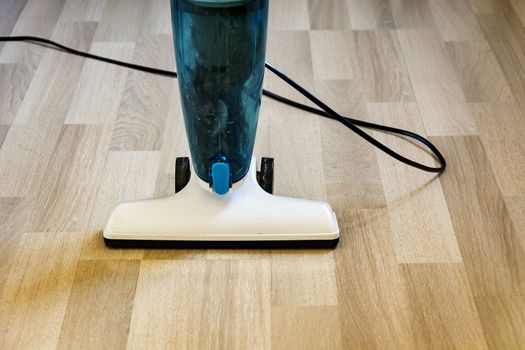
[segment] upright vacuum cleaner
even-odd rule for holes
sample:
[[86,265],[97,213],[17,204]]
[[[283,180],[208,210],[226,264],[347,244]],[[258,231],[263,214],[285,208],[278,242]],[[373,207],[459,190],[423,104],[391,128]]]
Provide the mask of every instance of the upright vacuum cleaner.
[[253,152],[264,75],[268,9],[268,0],[171,0],[172,24],[182,109],[191,158],[183,157],[175,159],[175,194],[168,197],[122,202],[115,208],[106,225],[103,234],[106,245],[114,247],[237,248],[334,247],[339,241],[339,229],[336,216],[328,203],[272,195],[274,159],[262,158],[259,172]]

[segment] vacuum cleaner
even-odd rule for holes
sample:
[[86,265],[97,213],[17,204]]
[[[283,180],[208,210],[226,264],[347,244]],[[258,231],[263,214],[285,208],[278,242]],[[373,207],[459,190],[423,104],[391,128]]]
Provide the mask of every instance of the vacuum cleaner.
[[265,57],[268,17],[268,0],[171,0],[171,7],[175,52],[182,109],[191,158],[178,157],[175,166],[175,193],[168,197],[120,202],[110,216],[103,232],[105,244],[112,247],[209,248],[334,248],[339,240],[339,229],[336,216],[329,204],[324,202],[273,195],[274,158],[261,157],[259,170],[253,152],[259,112],[265,65]]

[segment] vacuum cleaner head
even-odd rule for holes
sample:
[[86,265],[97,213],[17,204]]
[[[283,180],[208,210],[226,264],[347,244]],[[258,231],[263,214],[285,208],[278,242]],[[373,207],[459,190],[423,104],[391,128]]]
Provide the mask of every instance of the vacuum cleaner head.
[[324,202],[276,196],[265,191],[257,182],[256,160],[253,156],[246,179],[225,195],[219,196],[203,181],[196,176],[191,176],[186,186],[177,193],[170,197],[131,201],[120,203],[111,214],[103,233],[105,244],[111,247],[194,248],[328,248],[335,247],[339,240],[339,229],[336,217],[329,204]]

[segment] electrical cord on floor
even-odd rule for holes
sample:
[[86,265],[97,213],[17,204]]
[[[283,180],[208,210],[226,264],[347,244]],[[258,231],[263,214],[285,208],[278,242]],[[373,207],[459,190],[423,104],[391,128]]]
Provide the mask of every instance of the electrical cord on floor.
[[[403,163],[427,172],[442,173],[446,167],[446,160],[437,148],[427,139],[413,132],[406,130],[349,118],[339,114],[285,74],[267,62],[266,61],[265,67],[284,81],[320,108],[320,109],[306,105],[282,96],[267,90],[263,90],[263,95],[290,106],[324,117],[338,121],[364,139],[390,156]],[[414,161],[403,156],[382,143],[361,129],[361,127],[399,135],[414,139],[430,149],[441,165],[437,167],[431,167]],[[77,50],[45,38],[30,36],[0,36],[0,42],[4,42],[25,41],[53,47],[69,53],[141,71],[158,75],[177,78],[176,72],[125,62]]]

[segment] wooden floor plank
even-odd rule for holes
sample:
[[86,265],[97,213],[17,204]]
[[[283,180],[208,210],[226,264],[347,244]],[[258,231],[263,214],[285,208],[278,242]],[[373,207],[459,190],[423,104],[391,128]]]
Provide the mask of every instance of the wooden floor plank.
[[398,29],[421,28],[432,28],[435,26],[432,13],[428,4],[428,0],[392,0],[390,1],[395,27]]
[[[6,36],[10,34],[17,21],[27,2],[27,0],[21,0],[23,1],[15,0],[6,0],[1,2],[0,3],[0,35]],[[5,44],[0,42],[0,52],[1,52]]]
[[[110,65],[104,62],[98,62],[93,60],[89,60],[85,62],[81,75],[78,80],[78,84],[73,96],[71,104],[67,113],[65,123],[72,124],[113,124],[117,116],[118,110],[124,90],[129,70],[126,68]],[[97,55],[104,55],[113,59],[126,61],[130,61],[134,51],[134,42],[117,43],[97,42],[91,45],[90,53]]]
[[[336,121],[321,119],[318,121],[321,137],[323,165],[327,199],[336,212],[351,208],[359,209],[366,208],[378,208],[386,205],[381,177],[376,154],[373,148],[366,142]],[[359,81],[324,81],[316,83],[316,90],[321,98],[341,114],[364,119],[368,116],[363,89]],[[319,118],[316,116],[305,116],[305,118]]]
[[[2,92],[0,95],[0,124],[10,124],[14,120],[19,107],[24,97],[30,83],[33,77],[33,71],[29,65],[17,63],[15,64],[0,64],[0,91]],[[13,84],[13,81],[17,81],[17,84]]]
[[68,125],[63,127],[57,141],[57,145],[47,167],[40,189],[40,193],[31,214],[28,230],[36,232],[53,231],[85,231],[88,227],[92,211],[95,206],[96,191],[103,168],[110,136],[111,129],[103,126]]
[[436,33],[431,30],[413,29],[415,30],[398,30],[397,32],[407,65],[414,90],[421,112],[427,135],[450,135],[477,134],[476,125],[465,104],[466,100],[456,73],[448,59],[443,45]]
[[[398,263],[418,263],[461,262],[461,257],[450,215],[440,183],[434,174],[415,171],[402,164],[377,149],[376,151],[388,209],[391,219],[396,254]],[[420,134],[424,134],[423,127],[417,105],[413,104],[369,104],[369,114],[373,120],[382,124],[389,123],[401,128],[406,128]],[[432,165],[432,161],[426,152],[410,143],[389,135],[378,136],[385,144],[407,156],[422,163]]]
[[488,44],[485,40],[469,40],[471,41],[453,42],[449,42],[445,43],[446,50],[454,66],[467,102],[492,102],[513,103],[514,97],[509,86],[496,57]]
[[[337,306],[304,306],[295,308],[283,307],[276,307],[272,308],[272,349],[338,349],[342,348],[342,341],[340,331],[340,326],[339,315]],[[292,334],[302,334],[305,336],[289,336]]]
[[52,125],[45,127],[41,127],[21,125],[12,125],[0,149],[0,197],[20,197],[37,196],[40,184],[45,175],[45,170],[52,155],[61,130],[61,125]]
[[[272,31],[268,33],[267,51],[267,61],[274,66],[288,75],[306,88],[312,89],[314,85],[310,37],[308,31]],[[264,87],[274,92],[292,96],[300,101],[308,102],[308,100],[284,83],[272,73],[266,72],[264,79]]]
[[333,253],[330,251],[323,251],[310,250],[308,256],[295,251],[284,250],[272,252],[271,258],[272,288],[272,306],[279,306],[292,308],[296,306],[314,306],[337,305],[337,293],[336,280],[334,270]]
[[99,204],[94,208],[89,220],[88,233],[83,248],[82,259],[140,259],[143,255],[143,250],[133,249],[127,250],[105,249],[101,233],[108,218],[112,211],[120,201],[152,197],[155,186],[160,156],[159,152],[112,152],[108,153],[103,173],[100,178],[100,185],[97,192],[95,202]]
[[[17,21],[10,34],[11,35],[30,35],[32,34],[47,38],[50,38],[55,28],[57,22],[66,0],[48,0],[44,1],[38,0],[28,0],[19,16]],[[28,64],[35,70],[42,56],[45,51],[43,48],[27,43],[18,43],[7,43],[0,53],[0,63],[23,63]],[[18,4],[24,1],[17,1]],[[8,26],[8,21],[5,22]]]
[[505,201],[507,209],[512,220],[512,222],[521,242],[521,243],[525,250],[525,195],[515,196],[505,197]]
[[356,78],[358,70],[356,66],[357,62],[353,45],[354,39],[352,33],[348,31],[327,31],[318,30],[310,32],[311,49],[314,78],[318,80],[343,80]]
[[6,137],[10,127],[9,125],[0,125],[0,149]]
[[523,106],[525,98],[525,71],[521,68],[525,66],[525,28],[520,24],[513,24],[502,12],[478,15],[478,19],[489,43],[500,64],[511,89],[517,101]]
[[[148,0],[143,17],[142,25],[140,29],[140,33],[161,34],[172,35],[171,10],[170,6],[171,2],[162,0]],[[173,45],[168,45],[165,49],[168,54],[174,52]],[[174,68],[174,65],[168,68]]]
[[310,29],[315,30],[344,30],[351,29],[346,2],[345,0],[308,0],[308,9],[310,24]]
[[144,12],[147,2],[143,0],[107,0],[106,4],[103,9],[97,30],[94,37],[94,41],[106,41],[113,42],[118,41],[127,42],[136,40],[141,26]]
[[82,243],[82,233],[68,232],[55,233],[51,232],[32,232],[23,234],[19,242],[15,260],[11,268],[0,298],[0,347],[5,348],[55,348],[58,344],[60,329],[66,310],[75,273],[76,266]]
[[[318,123],[318,119],[305,119],[304,116],[288,114],[286,119],[278,109],[273,109],[277,111],[270,116],[270,154],[276,155],[276,162],[274,177],[274,192],[279,195],[296,196],[302,196],[313,199],[321,199],[326,198],[326,193],[324,183],[323,163],[321,151],[321,144]],[[292,136],[285,130],[294,130]],[[287,179],[290,181],[284,181],[280,179]]]
[[467,0],[471,9],[473,13],[477,14],[481,14],[494,13],[500,11],[507,6],[507,1],[491,0]]
[[446,173],[441,179],[443,190],[447,203],[472,289],[473,295],[478,296],[508,296],[523,295],[525,286],[525,254],[512,223],[481,143],[478,137],[443,137],[433,139],[449,161],[449,168]]
[[347,4],[352,30],[370,30],[384,28],[393,28],[394,24],[390,5],[388,0],[373,0],[367,1],[351,0],[347,0]]
[[0,197],[0,261],[3,261],[0,265],[0,294],[8,278],[11,266],[14,262],[17,256],[16,251],[20,238],[25,231],[28,215],[32,207],[33,199],[17,197]]
[[342,240],[335,254],[336,271],[338,288],[338,303],[343,341],[343,348],[413,348],[412,331],[410,324],[408,301],[404,285],[396,259],[395,252],[392,248],[393,238],[389,220],[388,212],[384,209],[346,211],[338,217],[343,228],[341,232]]
[[62,325],[58,347],[64,349],[88,349],[101,348],[122,349],[126,346],[136,285],[139,271],[140,261],[118,260],[103,261],[87,260],[78,263],[69,301]]
[[63,22],[76,21],[83,21],[98,22],[102,20],[103,13],[109,1],[110,0],[69,0],[66,1],[61,14],[59,20]]
[[[319,199],[327,198],[324,183],[323,162],[318,118],[305,118],[306,114],[296,110],[289,110],[281,104],[269,103],[266,108],[267,116],[268,154],[275,157],[274,188],[274,193],[280,195]],[[269,38],[268,55],[272,62],[280,69],[288,69],[292,77],[308,88],[313,90],[314,84],[310,41],[308,32],[284,32]],[[278,92],[291,91],[274,77],[265,83],[266,87]],[[272,278],[279,270],[272,263]],[[294,43],[289,46],[286,42]]]
[[[142,262],[136,291],[128,344],[128,349],[161,348],[168,344],[173,347],[192,348],[226,347],[237,349],[246,349],[269,348],[271,339],[270,288],[270,267],[268,259],[250,261],[212,260],[176,260],[172,261],[160,260]],[[194,317],[198,314],[207,315],[203,317]]]
[[513,7],[514,11],[519,18],[523,26],[525,26],[525,3],[519,0],[509,0]]
[[[16,115],[14,123],[21,124],[33,123],[41,125],[62,124],[66,116],[82,70],[84,59],[76,56],[66,54],[58,50],[48,50],[43,57]],[[92,22],[66,22],[58,24],[52,38],[66,45],[70,45],[80,50],[88,50],[97,25]]]
[[[0,43],[0,349],[75,348],[375,349],[477,348],[519,349],[525,341],[525,185],[523,167],[525,163],[525,33],[523,5],[517,0],[270,0],[267,60],[343,115],[411,130],[431,139],[447,159],[448,169],[439,178],[397,162],[337,122],[262,97],[254,155],[275,158],[275,194],[328,201],[337,215],[341,237],[335,250],[231,250],[109,249],[104,246],[101,230],[118,201],[174,194],[175,157],[189,155],[177,80],[93,61],[29,43]],[[175,70],[170,4],[167,0],[0,0],[0,35],[38,35],[89,52],[162,69]],[[366,130],[380,141],[405,156],[428,165],[437,165],[429,153],[403,138]],[[266,70],[264,88],[312,106],[306,98]]]
[[514,297],[479,297],[475,298],[477,306],[488,344],[490,349],[522,349],[525,342],[525,315],[523,311],[525,308],[525,298],[522,296]]
[[[514,103],[505,104],[497,103],[492,104],[477,104],[470,106],[475,114],[479,127],[481,140],[487,156],[492,166],[492,170],[502,194],[506,196],[519,195],[525,195],[525,181],[523,181],[523,167],[520,165],[525,164],[525,143],[522,142],[525,131],[525,120],[523,111],[519,105]],[[497,120],[497,127],[494,125]]]
[[411,84],[410,79],[397,36],[395,31],[388,31],[358,31],[355,36],[356,40],[356,49],[358,53],[360,70],[365,89],[368,102],[406,102],[415,101],[415,96]]
[[308,0],[297,0],[293,1],[273,1],[269,7],[269,31],[288,31],[309,30],[310,26],[308,4]]
[[159,173],[166,174],[174,174],[175,172],[176,157],[186,157],[190,156],[190,152],[187,140],[179,94],[179,90],[177,82],[173,80],[172,84],[174,85],[172,95],[169,99],[168,110],[162,136],[161,157]]
[[[110,149],[116,151],[159,151],[162,143],[162,135],[168,110],[169,100],[174,92],[171,79],[133,70],[129,74],[115,124]],[[158,67],[172,67],[174,58],[170,55],[166,55],[164,50],[172,40],[170,36],[148,34],[140,37],[136,44],[132,62]]]
[[484,334],[467,278],[462,264],[403,264],[402,269],[403,277],[406,282],[408,298],[411,306],[411,321],[414,330],[415,348],[453,348],[486,349],[487,347]]
[[326,186],[326,196],[332,207],[336,211],[352,208],[359,209],[384,207],[386,204],[380,171],[378,165],[378,161],[375,151],[365,142],[335,122],[327,122],[322,125],[321,133],[324,165],[324,174]]
[[483,33],[479,25],[475,16],[472,12],[466,0],[428,0],[431,10],[433,14],[436,27],[443,41],[453,41],[474,40],[483,38]]

